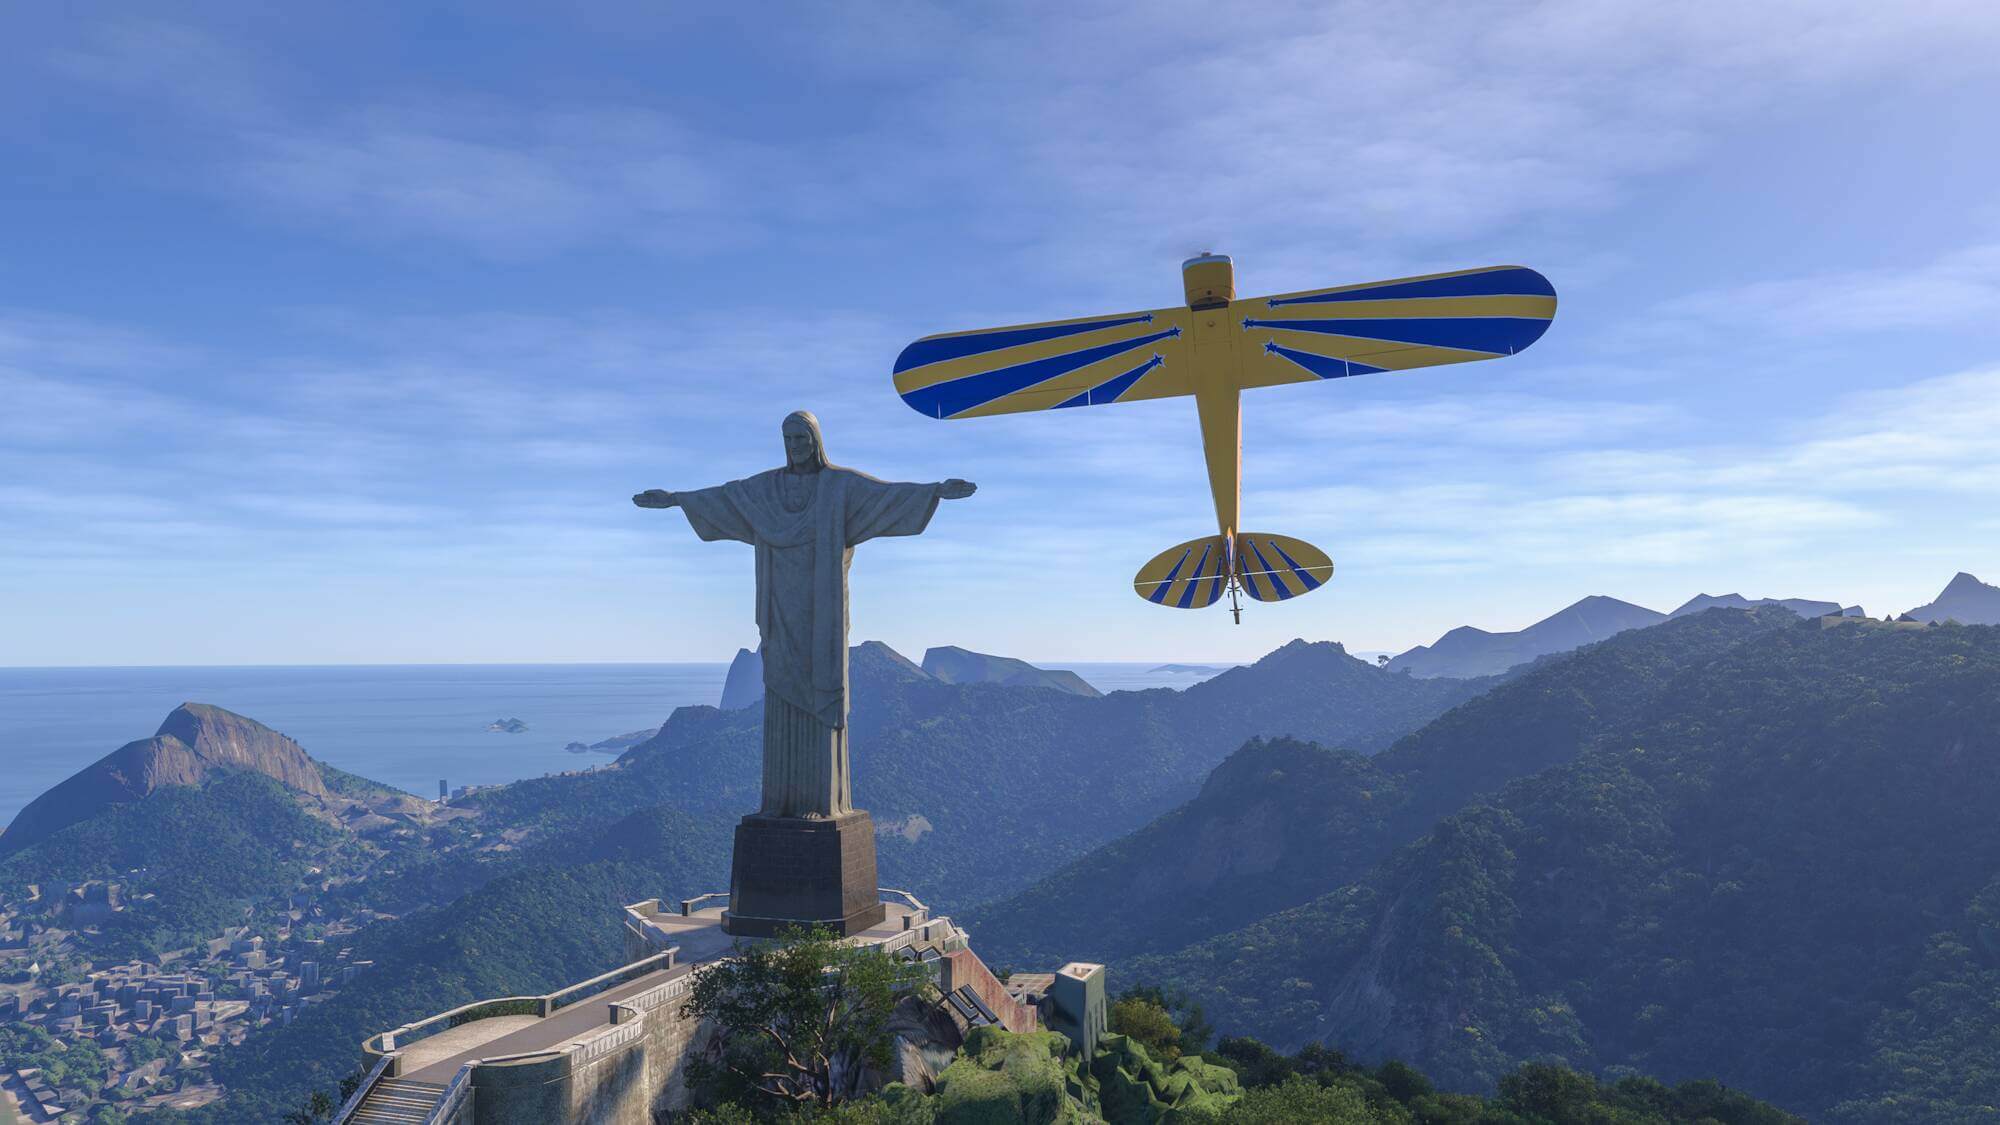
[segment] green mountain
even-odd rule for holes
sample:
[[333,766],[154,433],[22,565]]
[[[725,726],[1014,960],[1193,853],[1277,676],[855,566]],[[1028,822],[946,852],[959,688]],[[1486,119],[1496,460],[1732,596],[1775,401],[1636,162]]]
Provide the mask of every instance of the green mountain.
[[20,811],[0,837],[0,854],[16,851],[116,805],[138,801],[165,786],[192,786],[223,772],[238,770],[261,773],[308,797],[326,797],[328,792],[318,767],[294,741],[258,723],[222,709],[198,703],[184,703],[169,714],[153,737],[128,743],[45,792]]
[[987,955],[1000,963],[1040,966],[1064,958],[1107,960],[1170,950],[1326,893],[1357,877],[1476,795],[1575,756],[1591,738],[1637,713],[1683,670],[1716,659],[1746,640],[1798,621],[1781,610],[1712,612],[1622,634],[1563,656],[1546,659],[1484,695],[1466,701],[1374,758],[1293,740],[1252,740],[1214,769],[1194,799],[1138,830],[1065,865],[1015,896],[965,912]]
[[0,852],[0,886],[22,897],[30,884],[52,892],[90,879],[123,883],[127,907],[81,938],[85,955],[101,960],[154,956],[215,935],[227,926],[275,917],[296,891],[335,895],[352,894],[357,881],[407,866],[429,866],[467,844],[458,826],[439,822],[431,804],[310,759],[296,743],[255,721],[209,705],[189,703],[172,711],[154,738],[129,743],[50,790],[27,807],[4,838],[11,848]]
[[1609,724],[1572,761],[1557,763],[1439,821],[1430,833],[1335,892],[1179,951],[1134,962],[1128,970],[1188,989],[1218,1021],[1287,1044],[1322,1040],[1362,1057],[1405,1057],[1454,1089],[1487,1089],[1522,1060],[1544,1058],[1595,1072],[1643,1071],[1670,1080],[1703,1074],[1808,1115],[1861,1122],[1988,1120],[2000,1097],[2000,827],[2000,629],[1948,626],[1917,630],[1803,622],[1753,638],[1679,673],[1629,718]]

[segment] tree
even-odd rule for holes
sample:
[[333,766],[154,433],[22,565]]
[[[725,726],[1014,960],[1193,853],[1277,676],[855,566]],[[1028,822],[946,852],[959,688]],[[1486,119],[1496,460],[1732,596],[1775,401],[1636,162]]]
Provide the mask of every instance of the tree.
[[284,1119],[287,1125],[312,1125],[330,1120],[337,1108],[327,1094],[321,1090],[314,1090],[299,1109],[286,1114]]
[[698,970],[683,1015],[712,1021],[718,1026],[717,1058],[692,1060],[690,1078],[726,1098],[770,1099],[784,1106],[825,1108],[857,1096],[865,1068],[886,1069],[890,1062],[889,1018],[899,998],[928,989],[929,976],[922,967],[874,949],[847,944],[824,928],[786,930],[774,943],[738,946],[733,955]]
[[[1216,1033],[1202,1006],[1194,1001],[1185,991],[1177,988],[1164,989],[1149,985],[1139,985],[1120,993],[1119,1000],[1141,1000],[1159,1009],[1175,1030],[1172,1044],[1175,1052],[1162,1056],[1169,1059],[1180,1055],[1199,1055],[1206,1052]],[[1146,1042],[1145,1036],[1134,1032],[1134,1037]],[[1114,1012],[1112,1017],[1115,1031],[1117,1018]]]
[[1149,996],[1128,994],[1114,1003],[1109,1014],[1109,1024],[1112,1031],[1129,1037],[1147,1048],[1150,1053],[1164,1061],[1170,1061],[1181,1056],[1180,1031],[1165,1008]]

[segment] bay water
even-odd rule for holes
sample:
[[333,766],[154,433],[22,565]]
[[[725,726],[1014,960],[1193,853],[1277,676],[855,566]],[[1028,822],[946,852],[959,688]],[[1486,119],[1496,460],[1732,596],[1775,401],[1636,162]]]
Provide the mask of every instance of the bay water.
[[[434,799],[441,779],[450,786],[494,784],[607,762],[608,753],[569,753],[564,746],[658,727],[678,706],[718,702],[728,666],[717,662],[650,664],[265,666],[237,667],[0,668],[0,823],[5,823],[37,795],[127,742],[152,736],[171,709],[184,702],[208,703],[247,716],[295,739],[313,756],[346,771]],[[1188,686],[1206,677],[1200,674],[1155,672],[1151,664],[1063,664],[1103,691]],[[526,725],[522,733],[490,732],[489,724],[512,718]]]

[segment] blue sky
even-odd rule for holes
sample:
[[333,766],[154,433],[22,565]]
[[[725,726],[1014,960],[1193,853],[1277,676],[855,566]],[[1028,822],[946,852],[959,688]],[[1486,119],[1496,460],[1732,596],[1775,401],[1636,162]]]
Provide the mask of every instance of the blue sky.
[[[1592,592],[1668,609],[1698,591],[1841,599],[1879,613],[1925,602],[1960,568],[2000,581],[2000,151],[1992,139],[2000,8],[1988,3],[814,5],[731,14],[724,5],[194,5],[16,10],[0,62],[0,665],[713,659],[754,642],[747,549],[696,542],[679,515],[633,509],[632,491],[707,485],[779,464],[778,421],[797,406],[820,413],[834,459],[892,479],[976,479],[978,497],[945,507],[924,537],[864,545],[853,568],[854,633],[914,652],[944,642],[1043,659],[1247,659],[1296,636],[1399,650],[1462,623],[1513,629]],[[1504,262],[1536,266],[1562,294],[1556,325],[1530,353],[1504,361],[1253,392],[1245,398],[1245,523],[1326,547],[1340,572],[1310,599],[1228,615],[1158,609],[1129,593],[1130,574],[1161,548],[1213,530],[1191,402],[1176,400],[940,425],[900,404],[888,374],[902,344],[927,332],[1162,306],[1179,301],[1178,261],[1205,248],[1233,254],[1245,296]]]

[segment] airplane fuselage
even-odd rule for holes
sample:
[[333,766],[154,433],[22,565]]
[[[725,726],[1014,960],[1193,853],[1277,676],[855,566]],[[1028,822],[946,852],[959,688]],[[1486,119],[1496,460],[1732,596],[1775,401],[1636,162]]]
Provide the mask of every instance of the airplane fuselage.
[[1219,532],[1231,544],[1240,525],[1241,445],[1241,419],[1238,359],[1233,353],[1240,334],[1233,330],[1230,308],[1234,295],[1232,263],[1227,256],[1205,254],[1183,263],[1184,281],[1190,308],[1189,339],[1196,404],[1202,433],[1205,457]]

